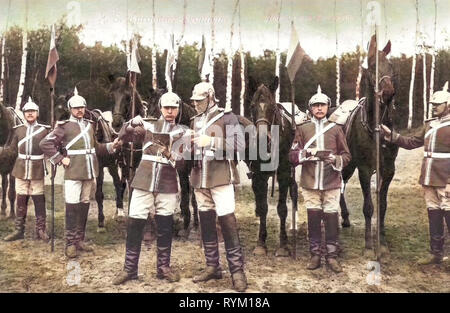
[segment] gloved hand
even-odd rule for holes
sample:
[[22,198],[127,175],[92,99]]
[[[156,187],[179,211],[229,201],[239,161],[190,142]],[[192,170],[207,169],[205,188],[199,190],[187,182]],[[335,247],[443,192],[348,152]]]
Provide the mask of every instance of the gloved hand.
[[390,139],[390,135],[391,137],[392,132],[388,127],[383,124],[379,125],[382,127],[380,129],[381,133],[380,131],[381,137],[382,137],[386,140],[389,141]]
[[144,122],[142,117],[139,115],[136,116],[131,120],[130,125],[133,127],[139,126],[143,125]]
[[323,160],[326,164],[330,164],[335,165],[336,163],[336,156],[334,154],[330,154]]
[[116,138],[113,142],[113,149],[114,151],[119,148],[123,145],[123,141],[121,140],[118,139],[120,138]]
[[317,148],[310,148],[306,149],[306,156],[307,158],[311,156],[315,156],[317,151]]
[[199,136],[193,139],[193,143],[197,145],[199,147],[205,147],[211,145],[212,139],[213,138],[207,135],[204,134]]
[[447,198],[450,198],[450,183],[447,183],[445,190],[445,194]]

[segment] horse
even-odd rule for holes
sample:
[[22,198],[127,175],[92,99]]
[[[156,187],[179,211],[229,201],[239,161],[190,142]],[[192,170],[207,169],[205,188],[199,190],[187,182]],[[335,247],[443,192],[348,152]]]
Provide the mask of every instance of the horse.
[[[376,168],[376,148],[374,131],[375,125],[374,117],[376,73],[376,53],[378,53],[379,65],[379,81],[380,123],[384,124],[392,129],[393,123],[395,89],[394,84],[394,72],[393,67],[387,57],[391,48],[391,41],[379,52],[374,35],[369,45],[368,58],[368,69],[363,70],[363,77],[365,84],[365,98],[361,99],[355,112],[353,123],[344,127],[347,137],[348,144],[352,157],[351,162],[343,169],[342,176],[345,185],[353,174],[356,168],[358,169],[360,183],[364,199],[363,210],[365,221],[365,249],[372,249],[373,245],[372,239],[371,220],[374,211],[371,195],[371,178]],[[380,237],[382,248],[386,248],[384,221],[387,207],[387,195],[389,187],[395,173],[395,162],[398,152],[398,146],[384,141],[381,145],[381,153],[380,173],[381,177],[380,200]],[[349,213],[343,192],[340,199],[342,227],[350,227]]]
[[[288,237],[286,231],[286,219],[288,214],[288,210],[286,202],[288,190],[295,206],[297,205],[298,193],[298,187],[296,182],[291,176],[291,167],[288,156],[294,136],[291,124],[290,112],[287,112],[281,104],[276,103],[274,94],[278,84],[278,79],[275,80],[269,88],[263,84],[259,86],[252,96],[249,109],[245,111],[250,113],[248,117],[256,128],[256,138],[252,139],[260,143],[265,140],[268,141],[268,155],[261,154],[261,150],[257,156],[257,160],[248,160],[247,156],[245,161],[251,172],[252,187],[255,197],[255,212],[260,221],[257,245],[254,250],[254,254],[259,255],[267,255],[267,249],[266,243],[267,233],[266,223],[268,210],[267,194],[268,190],[268,181],[269,177],[276,175],[279,188],[279,194],[277,207],[277,211],[280,221],[279,246],[275,253],[276,256],[290,256],[290,251],[288,245]],[[278,163],[276,167],[269,171],[262,170],[263,165],[269,161],[272,162],[274,158],[278,158]],[[271,138],[272,128],[275,126],[279,128],[279,138]],[[249,84],[249,89],[253,92],[255,84]],[[275,140],[279,140],[278,144]]]
[[[2,178],[2,198],[0,216],[6,217],[7,202],[6,202],[7,190],[10,203],[10,213],[9,218],[15,218],[15,199],[16,195],[15,188],[15,179],[11,174],[13,168],[16,160],[16,156],[7,151],[3,150],[0,154],[0,171]],[[15,126],[23,124],[22,118],[18,115],[12,107],[7,107],[0,103],[0,145],[3,147],[9,145],[12,139],[12,130]],[[9,185],[9,192],[8,189],[8,183]]]
[[[121,212],[123,212],[123,200],[124,188],[125,188],[119,175],[117,160],[118,158],[118,153],[114,153],[114,154],[102,156],[97,156],[99,167],[99,175],[96,180],[96,191],[95,196],[98,207],[98,231],[102,233],[105,229],[103,207],[103,201],[104,197],[103,193],[104,171],[104,167],[108,168],[108,171],[113,179],[116,195],[116,216],[121,216]],[[112,142],[117,136],[107,120],[105,118],[100,110],[96,109],[92,110],[86,109],[84,117],[85,118],[93,121],[95,126],[95,138],[100,143],[105,143]],[[54,112],[55,120],[62,120],[67,119],[71,116],[66,104],[68,96],[61,96],[57,98]]]

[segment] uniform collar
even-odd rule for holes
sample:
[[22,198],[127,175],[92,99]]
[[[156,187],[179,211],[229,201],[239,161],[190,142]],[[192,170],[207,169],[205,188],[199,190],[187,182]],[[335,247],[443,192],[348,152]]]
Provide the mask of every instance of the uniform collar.
[[326,117],[323,118],[319,120],[317,119],[313,116],[311,119],[311,121],[315,123],[315,124],[319,124],[322,123],[322,124],[328,121]]
[[33,127],[37,125],[38,124],[37,121],[38,120],[34,121],[34,122],[30,124],[28,121],[25,123],[26,127]]
[[78,119],[72,115],[71,115],[69,119],[71,121],[79,123],[85,120],[83,119],[85,118]]

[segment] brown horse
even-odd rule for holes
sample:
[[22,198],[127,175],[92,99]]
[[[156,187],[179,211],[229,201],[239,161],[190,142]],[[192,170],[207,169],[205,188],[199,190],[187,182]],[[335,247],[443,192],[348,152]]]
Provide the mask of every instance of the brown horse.
[[[269,88],[262,83],[255,91],[256,84],[250,80],[249,88],[252,95],[252,99],[249,108],[245,111],[249,113],[249,118],[256,128],[256,136],[250,136],[251,139],[249,145],[258,150],[257,158],[249,159],[246,155],[246,163],[251,171],[252,187],[255,197],[256,206],[255,211],[260,220],[258,239],[254,253],[258,255],[265,255],[267,252],[266,242],[267,234],[267,228],[266,224],[268,209],[268,201],[267,197],[268,189],[268,181],[269,177],[276,175],[279,188],[279,194],[277,208],[277,212],[280,220],[279,231],[279,246],[275,253],[276,256],[290,256],[290,251],[288,245],[288,238],[286,230],[286,221],[288,214],[288,208],[286,203],[288,191],[295,206],[297,205],[298,193],[298,187],[296,181],[291,176],[291,167],[288,156],[293,140],[293,133],[291,125],[291,121],[287,114],[283,113],[283,107],[275,101],[274,93],[278,84],[278,78]],[[259,147],[262,142],[268,142],[266,150]],[[277,129],[280,131],[274,137],[272,130]],[[267,169],[264,169],[266,164]]]
[[[365,84],[365,88],[361,94],[365,94],[366,98],[360,100],[356,116],[352,124],[346,126],[347,139],[352,158],[351,162],[342,171],[344,183],[347,183],[357,167],[364,199],[363,210],[365,221],[365,248],[370,250],[373,246],[372,238],[371,221],[374,208],[372,203],[370,183],[376,168],[376,149],[374,131],[374,121],[376,70],[375,65],[376,53],[378,53],[379,63],[379,76],[380,123],[384,124],[392,129],[393,123],[395,89],[394,84],[394,69],[387,57],[390,51],[391,45],[390,40],[382,51],[378,52],[375,37],[371,38],[368,54],[368,69],[363,72],[363,77]],[[384,222],[387,206],[387,195],[390,183],[395,173],[395,161],[398,151],[398,146],[383,141],[381,145],[381,178],[380,201],[380,234],[381,244],[386,247]],[[342,193],[340,202],[343,221],[343,227],[350,227],[349,215],[344,195]]]

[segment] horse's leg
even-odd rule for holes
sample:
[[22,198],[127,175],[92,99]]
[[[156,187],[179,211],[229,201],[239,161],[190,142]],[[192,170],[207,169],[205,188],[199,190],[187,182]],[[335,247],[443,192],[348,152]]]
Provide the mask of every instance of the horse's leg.
[[255,210],[256,216],[260,218],[259,232],[258,237],[257,245],[254,251],[254,255],[266,255],[267,253],[266,240],[267,236],[266,219],[268,211],[267,195],[268,185],[267,181],[269,176],[256,172],[255,172],[252,178],[252,187],[255,197],[255,202],[256,206]]
[[10,218],[15,218],[15,201],[16,197],[15,184],[15,177],[11,175],[9,175],[9,188],[8,195],[10,203]]
[[181,236],[187,238],[189,235],[189,230],[190,222],[191,218],[189,205],[190,195],[190,191],[189,178],[184,171],[180,171],[179,174],[180,183],[181,191],[180,208],[182,217],[183,217],[183,228]]
[[367,166],[358,167],[360,184],[362,189],[364,199],[363,210],[364,215],[365,219],[365,249],[373,249],[371,226],[371,220],[373,213],[374,209],[372,200],[371,195],[371,177],[373,173],[372,169]]
[[103,192],[103,188],[102,190],[104,179],[104,171],[103,164],[99,163],[99,174],[97,178],[96,192],[95,196],[98,208],[98,231],[101,232],[104,230],[104,219],[105,219],[103,211],[103,201],[104,197]]
[[198,228],[199,224],[198,207],[196,199],[195,194],[192,187],[190,187],[191,200],[191,204],[193,208],[194,227],[196,229]]
[[394,176],[395,172],[395,162],[388,162],[384,164],[382,174],[382,180],[380,190],[380,244],[381,242],[383,252],[387,252],[387,243],[385,237],[385,217],[387,209],[387,197],[390,184]]
[[108,171],[112,177],[116,195],[116,214],[118,214],[118,209],[123,210],[123,194],[124,190],[118,171],[118,166],[114,163],[113,163],[108,166]]
[[2,172],[2,195],[1,210],[0,215],[5,216],[6,216],[6,210],[7,206],[6,199],[8,184],[8,179],[7,174],[3,174]]
[[351,177],[356,169],[356,165],[352,162],[342,170],[342,176],[344,185],[342,190],[341,188],[340,204],[342,221],[342,227],[350,227],[349,213],[347,205],[345,198],[345,188],[348,181]]
[[[280,164],[277,174],[277,178],[279,189],[279,196],[278,200],[277,211],[280,221],[280,232],[279,236],[280,242],[280,246],[274,255],[279,256],[286,257],[290,255],[290,252],[287,245],[288,241],[286,230],[286,219],[288,214],[288,210],[286,202],[287,198],[287,194],[289,189],[289,185],[291,184],[290,167],[283,168]],[[293,225],[294,228],[297,225]]]

